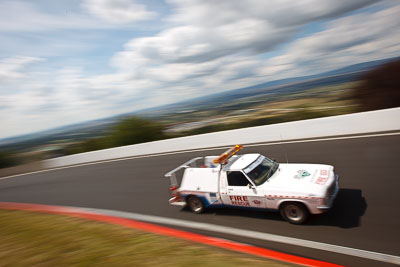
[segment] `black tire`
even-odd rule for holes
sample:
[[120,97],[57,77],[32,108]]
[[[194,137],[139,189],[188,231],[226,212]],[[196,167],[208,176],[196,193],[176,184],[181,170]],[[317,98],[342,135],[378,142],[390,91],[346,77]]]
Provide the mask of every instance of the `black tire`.
[[306,221],[309,216],[309,212],[307,208],[306,208],[304,204],[297,202],[286,202],[288,203],[283,203],[280,208],[280,212],[282,217],[287,221],[292,224],[302,224]]
[[205,207],[202,201],[197,197],[193,196],[189,196],[187,199],[187,203],[190,209],[195,213],[202,213],[205,209]]

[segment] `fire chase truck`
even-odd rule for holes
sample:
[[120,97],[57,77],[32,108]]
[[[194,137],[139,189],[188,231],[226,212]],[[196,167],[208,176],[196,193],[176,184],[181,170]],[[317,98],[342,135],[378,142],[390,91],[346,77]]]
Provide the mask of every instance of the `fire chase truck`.
[[328,210],[332,205],[339,190],[339,177],[334,172],[334,167],[329,165],[315,164],[283,164],[256,153],[240,155],[236,155],[243,145],[237,145],[218,156],[195,157],[164,175],[171,181],[169,203],[173,205],[187,206],[195,213],[200,213],[210,207],[235,207],[264,209],[278,211],[285,220],[294,224],[303,224],[310,214],[319,214]]

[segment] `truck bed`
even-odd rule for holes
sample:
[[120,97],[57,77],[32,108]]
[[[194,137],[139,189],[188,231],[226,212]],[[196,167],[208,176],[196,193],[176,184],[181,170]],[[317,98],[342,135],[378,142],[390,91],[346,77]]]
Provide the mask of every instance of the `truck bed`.
[[187,168],[184,173],[181,185],[179,191],[205,192],[214,193],[218,193],[219,185],[219,168],[209,168],[205,167],[203,168]]

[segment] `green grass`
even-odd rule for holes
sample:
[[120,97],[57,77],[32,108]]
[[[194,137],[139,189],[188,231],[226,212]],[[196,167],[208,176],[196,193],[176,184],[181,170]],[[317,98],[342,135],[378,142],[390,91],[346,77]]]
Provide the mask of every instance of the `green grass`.
[[0,211],[0,266],[229,266],[272,266],[279,267],[292,265],[284,263],[246,255],[163,236],[148,233],[104,223],[90,221],[66,216],[17,211]]

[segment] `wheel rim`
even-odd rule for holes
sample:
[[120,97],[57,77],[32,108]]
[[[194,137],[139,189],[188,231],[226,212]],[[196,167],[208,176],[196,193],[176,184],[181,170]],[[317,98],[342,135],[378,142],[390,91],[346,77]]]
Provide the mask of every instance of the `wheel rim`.
[[191,198],[190,201],[190,205],[191,209],[195,212],[197,212],[201,211],[202,207],[203,207],[201,201],[199,199],[195,198]]
[[304,215],[302,210],[296,205],[287,205],[285,208],[285,213],[286,217],[292,221],[299,222],[297,221],[301,221]]

